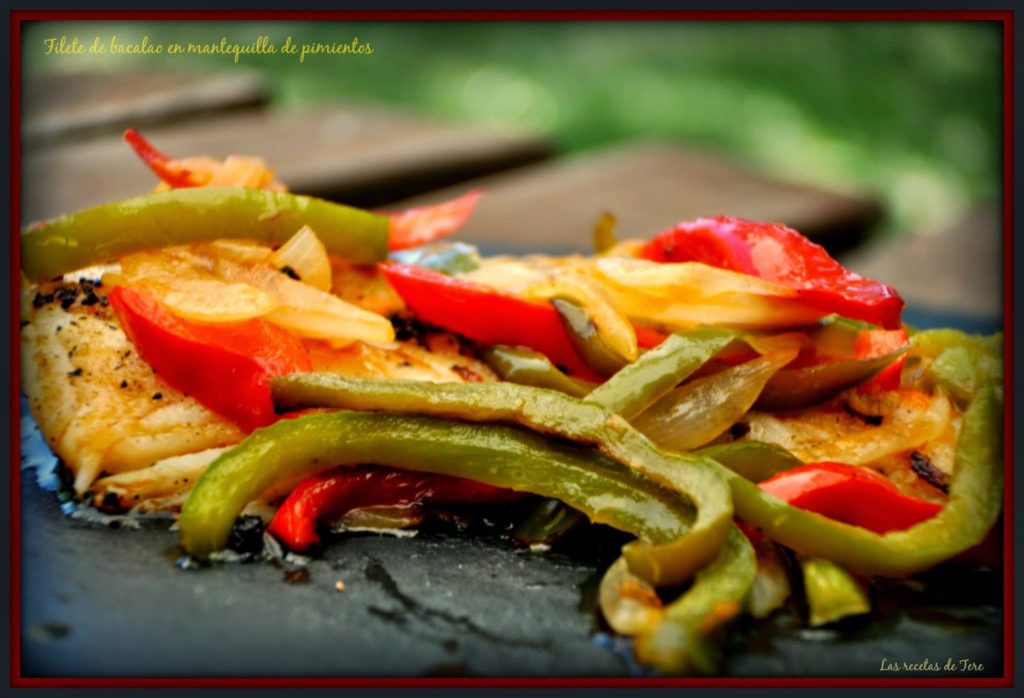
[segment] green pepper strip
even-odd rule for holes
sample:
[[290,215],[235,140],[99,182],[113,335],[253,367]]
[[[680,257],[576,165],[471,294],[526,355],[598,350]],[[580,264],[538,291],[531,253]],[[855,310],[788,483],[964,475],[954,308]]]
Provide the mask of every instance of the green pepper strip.
[[549,300],[558,313],[561,322],[571,343],[589,369],[602,376],[609,376],[616,373],[629,363],[628,359],[617,352],[608,342],[583,305],[571,297],[557,296]]
[[859,582],[840,567],[827,560],[816,558],[805,558],[800,560],[803,576],[805,593],[809,609],[809,624],[814,627],[834,622],[850,616],[869,613],[871,609],[869,598]]
[[556,499],[547,499],[537,506],[533,512],[511,532],[512,537],[521,543],[528,545],[550,545],[567,534],[571,530],[587,519],[580,512],[568,506]]
[[737,516],[748,523],[761,528],[769,538],[806,556],[826,558],[857,574],[902,577],[927,569],[981,542],[998,517],[1003,500],[1001,389],[986,387],[979,392],[965,414],[957,447],[954,471],[947,503],[938,515],[908,530],[879,535],[866,529],[841,523],[789,505],[760,490],[755,484],[721,466],[721,471],[731,486]]
[[667,606],[663,606],[652,587],[630,573],[624,559],[620,558],[607,570],[601,581],[599,595],[602,612],[614,630],[621,634],[638,636],[636,651],[638,659],[667,673],[712,673],[717,660],[714,644],[707,640],[714,629],[738,614],[755,578],[756,559],[753,547],[739,529],[733,526],[721,551],[714,561],[700,571],[690,588]]
[[767,383],[756,403],[755,408],[770,411],[785,411],[802,409],[826,402],[843,390],[862,383],[879,373],[905,353],[906,348],[879,357],[864,359],[851,359],[837,360],[801,368],[780,370]]
[[673,389],[683,380],[699,368],[737,337],[736,332],[712,328],[699,328],[674,334],[660,345],[646,353],[635,362],[625,367],[596,389],[586,398],[588,402],[595,402],[626,419],[631,420]]
[[169,190],[91,208],[57,218],[26,230],[21,234],[21,267],[30,280],[46,279],[94,264],[105,262],[132,251],[225,238],[244,238],[266,243],[283,243],[304,225],[310,225],[331,253],[357,263],[371,263],[386,259],[389,227],[388,218],[357,209],[306,196],[254,189],[201,187]]
[[542,433],[593,446],[631,470],[689,498],[698,511],[688,535],[659,546],[637,540],[624,545],[623,552],[633,572],[658,586],[686,581],[699,568],[714,558],[728,530],[733,512],[728,492],[712,461],[684,454],[663,453],[622,418],[597,404],[578,400],[553,391],[505,383],[432,384],[415,381],[370,380],[344,377],[327,373],[297,373],[275,379],[271,386],[276,406],[286,409],[321,406],[350,409],[437,415],[478,422],[513,422]]
[[718,661],[716,644],[709,642],[709,636],[719,627],[734,617],[741,611],[756,574],[756,558],[753,548],[744,534],[732,526],[720,553],[713,562],[698,572],[692,586],[678,599],[667,606],[662,621],[651,630],[640,634],[636,639],[635,652],[638,661],[655,667],[667,674],[699,673],[710,674],[715,672]]
[[925,371],[926,382],[938,386],[950,394],[959,405],[969,404],[978,390],[985,385],[1002,383],[1003,365],[1001,347],[1001,333],[986,337],[970,335],[954,330],[928,330],[916,334],[912,339],[914,346],[912,354],[932,358]]
[[214,461],[200,477],[182,509],[179,524],[181,542],[187,553],[202,558],[225,546],[234,521],[246,505],[269,490],[282,488],[340,464],[381,463],[407,469],[469,478],[492,485],[558,498],[587,514],[593,520],[656,541],[669,541],[686,534],[693,511],[684,499],[640,477],[589,448],[556,442],[513,426],[475,424],[429,417],[339,411],[280,421],[256,432]]
[[582,397],[593,390],[593,384],[568,376],[557,369],[547,357],[540,353],[526,348],[498,345],[489,347],[481,352],[481,359],[504,380],[518,384],[554,390],[576,397]]
[[785,449],[776,445],[757,441],[740,441],[727,444],[722,444],[706,447],[693,452],[696,455],[707,457],[723,465],[744,478],[756,483],[767,479],[780,472],[802,465],[802,461]]

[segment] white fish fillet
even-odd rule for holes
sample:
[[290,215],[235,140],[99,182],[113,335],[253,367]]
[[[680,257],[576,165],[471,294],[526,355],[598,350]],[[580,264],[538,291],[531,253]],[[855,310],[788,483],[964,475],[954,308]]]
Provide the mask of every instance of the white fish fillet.
[[[95,502],[103,502],[109,491],[121,507],[152,511],[176,507],[220,448],[238,443],[246,434],[233,423],[165,383],[138,354],[117,323],[116,314],[100,302],[86,308],[77,303],[65,311],[56,300],[34,310],[21,335],[22,388],[28,399],[30,409],[50,447],[74,473],[74,489],[80,495],[90,490]],[[314,369],[361,376],[443,382],[495,380],[495,376],[484,363],[461,352],[457,339],[445,333],[438,332],[386,345],[371,345],[358,342],[339,350],[321,342],[307,341]],[[40,293],[52,292],[58,285],[41,286]]]

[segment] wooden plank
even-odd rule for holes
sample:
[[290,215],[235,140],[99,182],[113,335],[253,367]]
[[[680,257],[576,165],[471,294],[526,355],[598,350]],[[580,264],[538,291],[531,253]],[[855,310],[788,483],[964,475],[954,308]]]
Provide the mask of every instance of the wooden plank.
[[998,204],[993,203],[979,206],[953,225],[941,230],[881,243],[843,257],[842,261],[855,271],[892,285],[907,302],[910,309],[918,307],[988,319],[1002,318],[1003,286],[1003,245],[1002,222]]
[[602,211],[611,211],[618,219],[618,237],[648,237],[683,220],[719,214],[782,222],[807,234],[833,250],[846,248],[858,242],[880,215],[880,207],[873,199],[836,193],[766,176],[718,155],[663,142],[641,142],[542,163],[471,182],[389,206],[395,208],[438,201],[479,185],[488,190],[460,237],[492,249],[512,251],[551,248],[562,250],[591,250],[593,225]]
[[270,95],[269,86],[260,74],[238,71],[225,74],[194,75],[181,73],[95,72],[52,73],[28,77],[22,83],[23,94],[22,137],[25,144],[47,143],[118,133],[131,125],[140,128],[170,121],[265,105]]
[[[533,137],[451,125],[383,107],[350,104],[305,110],[243,112],[154,128],[144,132],[158,147],[173,156],[244,154],[262,156],[292,190],[362,206],[373,206],[546,157],[552,150],[546,141]],[[157,182],[118,136],[54,147],[26,148],[23,164],[22,221],[35,221],[104,202],[135,196],[148,190]]]

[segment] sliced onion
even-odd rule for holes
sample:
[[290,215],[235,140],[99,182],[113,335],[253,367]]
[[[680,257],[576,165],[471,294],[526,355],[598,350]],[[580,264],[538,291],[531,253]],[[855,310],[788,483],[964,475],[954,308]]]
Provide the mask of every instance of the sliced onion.
[[326,249],[310,226],[304,226],[270,256],[269,261],[272,266],[278,269],[289,268],[306,284],[325,292],[331,290],[331,267]]
[[755,402],[769,379],[783,366],[793,360],[798,352],[792,350],[764,356],[727,369],[715,374],[691,381],[672,391],[633,420],[634,426],[662,448],[679,451],[687,451],[706,444],[721,434],[743,416]]
[[486,265],[465,276],[475,281],[532,300],[547,300],[558,297],[567,297],[580,304],[610,348],[628,361],[633,361],[639,356],[636,334],[632,324],[616,306],[612,298],[601,285],[578,269],[571,261],[563,267],[540,263],[539,257],[534,262],[506,261]]
[[663,264],[622,257],[602,257],[588,261],[588,270],[609,293],[615,306],[632,320],[674,329],[685,329],[703,324],[754,329],[780,328],[806,326],[817,322],[825,313],[802,303],[794,290],[755,277],[695,263]]
[[362,309],[330,294],[312,287],[266,267],[246,267],[221,260],[217,265],[217,271],[232,280],[250,284],[262,290],[278,301],[278,307],[267,315],[265,319],[305,337],[324,340],[335,346],[346,346],[354,341],[375,342],[391,342],[394,338],[394,330],[389,320],[377,314]]
[[628,636],[634,636],[650,630],[661,622],[665,615],[664,607],[654,588],[646,581],[630,572],[625,559],[620,557],[609,568],[602,578],[599,588],[599,602],[603,617],[617,634]]
[[275,310],[279,303],[265,292],[248,284],[196,279],[183,279],[176,282],[174,286],[150,285],[160,300],[175,315],[198,322],[219,323],[235,322],[263,316]]
[[196,245],[196,249],[198,253],[208,257],[219,257],[246,264],[265,264],[274,252],[270,247],[254,241],[245,240],[222,239]]
[[121,274],[111,274],[106,277],[111,284],[142,284],[153,290],[159,299],[175,315],[198,322],[217,323],[236,322],[265,315],[278,307],[278,301],[266,292],[247,283],[224,281],[210,271],[208,262],[202,257],[183,250],[172,250],[165,252],[144,252],[126,256],[121,262]]
[[747,419],[751,431],[743,438],[776,444],[788,450],[805,462],[833,461],[854,465],[865,465],[890,455],[917,449],[943,435],[953,415],[950,400],[940,392],[931,397],[919,391],[905,390],[900,392],[901,403],[879,426],[869,427],[844,413],[813,411],[790,417],[777,417],[758,412],[750,412]]

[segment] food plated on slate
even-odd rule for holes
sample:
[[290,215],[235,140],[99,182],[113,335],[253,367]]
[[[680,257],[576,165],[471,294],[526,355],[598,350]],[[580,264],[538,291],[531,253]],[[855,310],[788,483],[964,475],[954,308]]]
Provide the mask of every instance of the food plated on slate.
[[785,225],[718,216],[684,222],[644,240],[617,240],[608,215],[595,227],[593,255],[483,256],[471,245],[443,240],[468,220],[481,193],[399,213],[375,213],[290,193],[261,159],[248,157],[171,159],[132,130],[125,138],[161,181],[154,192],[29,226],[22,234],[21,388],[44,438],[66,468],[69,495],[81,507],[117,514],[174,516],[184,554],[205,565],[259,557],[263,544],[311,556],[348,530],[412,530],[447,506],[481,518],[500,512],[513,523],[508,545],[558,546],[587,526],[608,526],[630,536],[600,582],[595,602],[609,631],[629,639],[637,663],[665,675],[718,673],[723,639],[739,618],[766,618],[796,596],[806,607],[803,623],[821,627],[870,612],[873,580],[909,577],[955,559],[1001,564],[990,555],[1002,507],[1003,337],[968,335],[952,329],[915,330],[900,322],[904,303],[894,288],[848,271],[819,246]]

